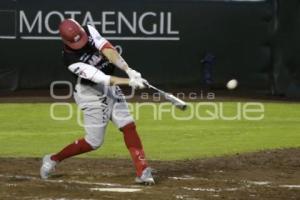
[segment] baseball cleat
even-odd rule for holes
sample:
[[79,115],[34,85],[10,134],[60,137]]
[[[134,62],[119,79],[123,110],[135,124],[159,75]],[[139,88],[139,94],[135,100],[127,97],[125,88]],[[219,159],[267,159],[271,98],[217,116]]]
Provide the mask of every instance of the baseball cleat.
[[57,163],[56,161],[51,160],[51,155],[45,155],[43,158],[43,162],[41,167],[40,170],[40,175],[42,179],[48,179],[51,173],[55,171],[55,167]]
[[148,167],[144,169],[141,176],[140,177],[136,177],[135,180],[136,183],[148,185],[154,185],[155,183],[155,182],[152,175],[152,169],[149,167]]

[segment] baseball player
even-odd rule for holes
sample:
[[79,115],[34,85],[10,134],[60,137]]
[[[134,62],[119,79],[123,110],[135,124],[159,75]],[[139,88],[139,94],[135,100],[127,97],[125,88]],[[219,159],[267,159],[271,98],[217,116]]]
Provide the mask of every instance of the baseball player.
[[[58,163],[70,157],[98,149],[103,144],[106,128],[110,120],[118,127],[123,134],[125,143],[129,151],[135,167],[137,176],[134,182],[145,184],[154,184],[154,180],[151,173],[151,169],[147,164],[142,144],[137,132],[134,120],[130,114],[125,100],[121,90],[117,85],[128,85],[135,89],[144,89],[146,80],[142,78],[140,73],[130,68],[126,62],[106,39],[100,35],[98,31],[92,26],[88,25],[83,27],[73,19],[65,19],[59,26],[60,35],[64,44],[63,51],[64,63],[77,79],[74,91],[74,99],[83,112],[84,119],[85,137],[67,146],[58,153],[44,156],[42,165],[40,171],[41,178],[46,179],[50,176]],[[126,72],[129,78],[121,78],[112,75],[115,67],[117,67]]]

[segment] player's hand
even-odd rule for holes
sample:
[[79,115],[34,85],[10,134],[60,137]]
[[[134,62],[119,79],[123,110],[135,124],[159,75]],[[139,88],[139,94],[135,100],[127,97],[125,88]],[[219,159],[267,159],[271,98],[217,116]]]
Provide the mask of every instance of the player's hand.
[[145,84],[147,81],[145,79],[141,78],[132,78],[131,80],[130,78],[129,85],[130,86],[135,89],[143,89],[147,86]]
[[142,74],[130,68],[129,67],[126,71],[127,75],[128,75],[129,79],[138,79],[142,77],[141,75]]
[[146,79],[142,78],[141,78],[143,83],[145,87],[149,87],[149,83]]

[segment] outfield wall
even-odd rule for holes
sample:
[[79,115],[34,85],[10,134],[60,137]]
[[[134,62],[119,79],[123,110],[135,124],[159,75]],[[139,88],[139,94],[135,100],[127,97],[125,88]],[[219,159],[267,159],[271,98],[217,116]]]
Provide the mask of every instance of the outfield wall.
[[[295,52],[298,47],[299,39],[295,40],[299,26],[299,20],[294,19],[299,11],[299,1],[291,0],[287,3],[283,0],[273,0],[249,2],[245,2],[190,0],[96,0],[68,0],[64,1],[56,0],[0,0],[0,18],[2,26],[0,30],[1,59],[0,74],[0,90],[12,90],[30,88],[48,88],[51,82],[57,80],[71,80],[71,76],[62,64],[61,57],[61,43],[59,39],[57,30],[59,22],[64,18],[73,17],[82,24],[91,23],[120,50],[130,65],[142,72],[145,77],[156,84],[171,86],[203,86],[204,72],[201,60],[206,53],[210,53],[216,58],[212,65],[212,85],[216,87],[222,86],[229,79],[234,77],[240,80],[242,88],[247,88],[261,90],[271,90],[286,94],[290,86],[291,79],[300,80],[300,76],[291,76],[290,70],[296,68],[299,61]],[[297,88],[290,94],[295,94]]]

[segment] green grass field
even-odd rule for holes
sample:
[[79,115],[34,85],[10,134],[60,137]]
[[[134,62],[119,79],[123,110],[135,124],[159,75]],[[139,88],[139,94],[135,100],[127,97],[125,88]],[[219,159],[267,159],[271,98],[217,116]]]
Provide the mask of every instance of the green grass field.
[[[195,158],[216,156],[220,155],[254,151],[265,149],[293,147],[300,147],[300,104],[292,103],[264,103],[265,111],[265,116],[263,120],[257,121],[238,120],[230,121],[218,119],[210,121],[199,120],[193,115],[190,120],[179,121],[172,118],[170,113],[165,112],[161,114],[163,120],[154,120],[151,106],[142,106],[137,122],[139,132],[144,144],[145,149],[149,159],[163,160],[191,159]],[[50,114],[50,104],[0,104],[0,156],[15,157],[38,157],[51,152],[55,152],[84,134],[83,128],[78,125],[76,119],[78,115],[74,112],[71,119],[66,121],[56,121],[51,119]],[[103,146],[96,151],[83,155],[89,157],[124,158],[128,158],[128,153],[123,142],[122,135],[114,125],[110,124],[106,134],[106,140]],[[224,104],[224,111],[227,116],[232,116],[236,111],[236,103],[232,102],[228,102]],[[68,115],[66,107],[57,107],[55,110],[55,116],[64,116]],[[176,110],[175,114],[181,117],[190,115],[190,111],[184,112]],[[204,106],[199,113],[205,114]],[[72,104],[72,107],[76,110],[76,105]],[[166,107],[170,109],[170,105]]]

